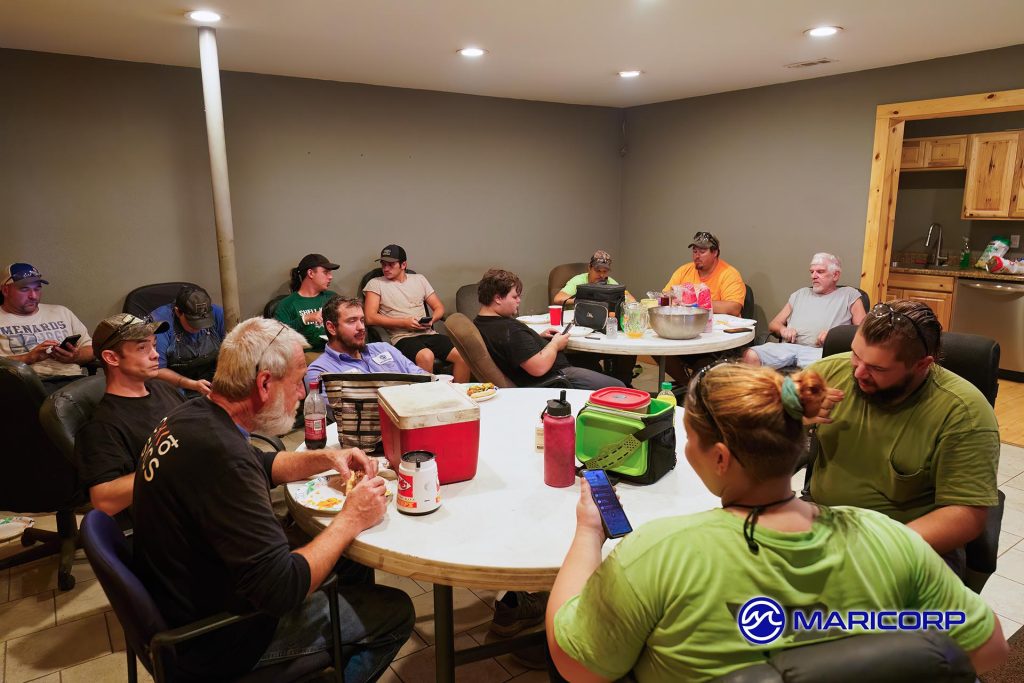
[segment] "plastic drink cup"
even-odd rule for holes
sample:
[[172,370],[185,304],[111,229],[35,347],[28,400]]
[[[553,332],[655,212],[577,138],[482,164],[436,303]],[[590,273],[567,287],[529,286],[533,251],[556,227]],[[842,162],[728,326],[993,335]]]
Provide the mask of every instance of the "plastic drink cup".
[[691,283],[686,283],[682,286],[681,305],[692,305],[697,303],[697,294],[693,284]]
[[549,305],[549,321],[551,326],[560,326],[562,323],[562,305]]

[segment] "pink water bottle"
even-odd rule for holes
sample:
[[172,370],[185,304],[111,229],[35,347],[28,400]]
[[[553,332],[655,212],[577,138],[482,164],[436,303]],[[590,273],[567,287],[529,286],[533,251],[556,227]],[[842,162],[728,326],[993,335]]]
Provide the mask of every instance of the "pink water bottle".
[[570,404],[566,399],[566,391],[562,390],[560,398],[549,400],[543,415],[544,431],[544,481],[549,487],[568,487],[575,482],[575,424]]

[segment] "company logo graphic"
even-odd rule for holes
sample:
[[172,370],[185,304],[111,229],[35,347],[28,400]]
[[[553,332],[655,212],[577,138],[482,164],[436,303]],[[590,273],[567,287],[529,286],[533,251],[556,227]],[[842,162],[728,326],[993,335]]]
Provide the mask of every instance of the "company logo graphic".
[[765,644],[773,642],[784,632],[786,623],[786,615],[781,605],[776,601],[766,597],[760,596],[751,599],[744,603],[737,614],[737,623],[741,634],[750,642],[754,644]]

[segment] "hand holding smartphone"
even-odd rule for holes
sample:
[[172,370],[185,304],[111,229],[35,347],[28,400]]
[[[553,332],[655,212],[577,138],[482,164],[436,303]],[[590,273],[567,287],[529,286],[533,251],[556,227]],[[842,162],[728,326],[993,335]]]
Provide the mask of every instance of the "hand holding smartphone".
[[423,316],[425,317],[421,317],[418,321],[420,325],[428,325],[432,322],[432,317],[430,316]]
[[76,334],[67,337],[60,343],[59,347],[64,350],[70,352],[72,348],[76,346],[81,338],[82,334]]
[[607,538],[618,538],[624,536],[633,530],[604,470],[584,470],[583,474],[591,488],[591,494],[600,514]]
[[569,323],[565,325],[561,332],[562,335],[568,334],[574,325],[574,322],[569,322]]

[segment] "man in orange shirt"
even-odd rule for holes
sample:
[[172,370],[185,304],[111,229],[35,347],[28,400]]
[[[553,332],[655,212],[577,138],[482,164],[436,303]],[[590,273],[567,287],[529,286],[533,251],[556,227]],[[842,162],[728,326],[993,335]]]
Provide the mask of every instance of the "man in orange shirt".
[[732,266],[720,258],[719,240],[711,232],[701,231],[694,234],[693,240],[689,245],[692,251],[692,263],[681,266],[674,272],[664,289],[669,291],[672,286],[687,283],[697,284],[702,283],[708,286],[711,292],[713,312],[740,316],[746,290],[740,273]]
[[[672,286],[687,283],[707,285],[711,293],[713,312],[740,316],[746,292],[746,287],[738,270],[720,258],[720,247],[718,239],[708,231],[698,231],[691,241],[692,263],[681,266],[674,272],[664,289],[669,291]],[[715,360],[716,355],[701,354],[694,356],[671,356],[666,359],[666,370],[678,384],[685,386],[694,371]]]

